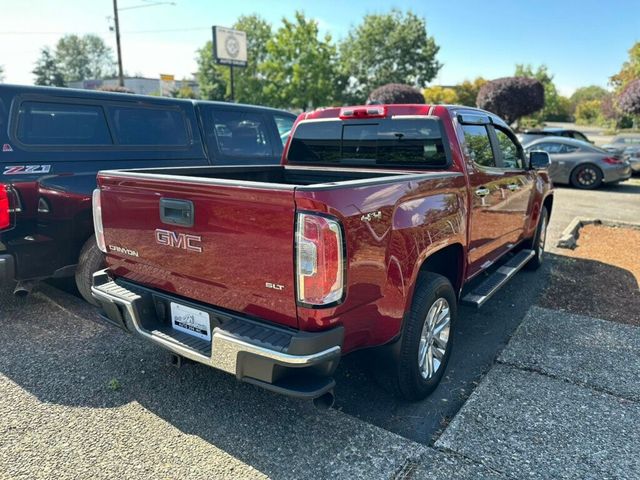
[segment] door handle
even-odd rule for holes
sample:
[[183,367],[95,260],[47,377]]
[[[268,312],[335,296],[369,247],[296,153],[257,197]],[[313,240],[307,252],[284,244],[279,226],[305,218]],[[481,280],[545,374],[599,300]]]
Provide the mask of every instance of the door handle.
[[188,227],[192,227],[194,222],[194,209],[193,202],[186,200],[164,198],[160,198],[160,218],[163,223]]
[[490,190],[488,188],[484,187],[478,187],[480,188],[476,189],[475,194],[480,197],[484,197],[490,194]]
[[520,186],[517,184],[510,184],[506,187],[511,191],[515,191],[520,189]]

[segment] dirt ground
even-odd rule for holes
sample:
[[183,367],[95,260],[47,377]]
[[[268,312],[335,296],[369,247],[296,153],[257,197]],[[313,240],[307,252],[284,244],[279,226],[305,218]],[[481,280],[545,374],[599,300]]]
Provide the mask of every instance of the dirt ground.
[[640,325],[640,229],[613,227],[598,225],[587,225],[580,230],[577,249],[573,250],[563,250],[564,255],[558,255],[552,271],[549,285],[543,294],[540,303],[543,307],[559,309],[629,324]]

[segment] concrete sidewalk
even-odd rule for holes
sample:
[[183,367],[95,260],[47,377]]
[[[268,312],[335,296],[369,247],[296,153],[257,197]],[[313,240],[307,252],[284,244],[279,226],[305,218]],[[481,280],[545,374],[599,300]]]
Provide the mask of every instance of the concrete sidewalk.
[[492,369],[438,441],[436,447],[462,456],[512,478],[582,478],[640,478],[640,389],[637,378],[640,366],[640,328],[534,307],[529,312],[524,321],[499,359],[500,364]]

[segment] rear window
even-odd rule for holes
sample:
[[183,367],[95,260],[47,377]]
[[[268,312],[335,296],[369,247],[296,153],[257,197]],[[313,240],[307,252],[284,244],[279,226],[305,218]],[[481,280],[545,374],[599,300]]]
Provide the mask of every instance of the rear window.
[[217,110],[212,110],[214,134],[220,151],[223,155],[241,157],[268,157],[273,155],[272,145],[267,126],[265,116],[260,113],[237,110]]
[[435,168],[448,166],[448,162],[439,122],[435,119],[425,118],[398,118],[356,122],[324,121],[301,123],[296,127],[288,155],[288,163],[363,165],[382,165],[390,167],[400,167],[405,166],[425,168]]
[[184,146],[188,144],[188,133],[185,119],[182,111],[177,109],[147,108],[141,108],[121,106],[111,106],[107,108],[114,131],[114,135],[118,144],[130,146]]
[[17,122],[17,139],[25,145],[111,145],[112,141],[102,107],[90,105],[35,102],[28,101],[22,103],[19,110]]

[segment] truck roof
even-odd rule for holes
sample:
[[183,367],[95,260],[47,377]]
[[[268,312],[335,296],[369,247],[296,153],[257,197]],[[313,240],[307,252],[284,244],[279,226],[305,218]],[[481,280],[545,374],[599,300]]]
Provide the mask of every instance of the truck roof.
[[93,90],[77,89],[62,87],[36,86],[9,84],[0,84],[0,95],[7,92],[11,95],[25,94],[55,96],[56,97],[80,97],[106,101],[111,100],[153,103],[189,103],[195,105],[223,105],[231,107],[241,107],[244,109],[252,109],[262,111],[270,111],[291,115],[295,115],[285,110],[268,107],[252,105],[218,101],[183,99],[157,96]]
[[[435,115],[438,110],[454,111],[459,113],[484,115],[488,117],[492,123],[507,127],[506,123],[499,117],[492,113],[478,108],[466,106],[450,104],[374,104],[370,105],[351,106],[341,107],[327,107],[319,108],[313,111],[301,114],[298,120],[318,120],[334,118],[350,119],[380,118],[397,116],[426,115]],[[344,113],[348,113],[352,112],[351,116]],[[370,110],[374,114],[368,113]]]

